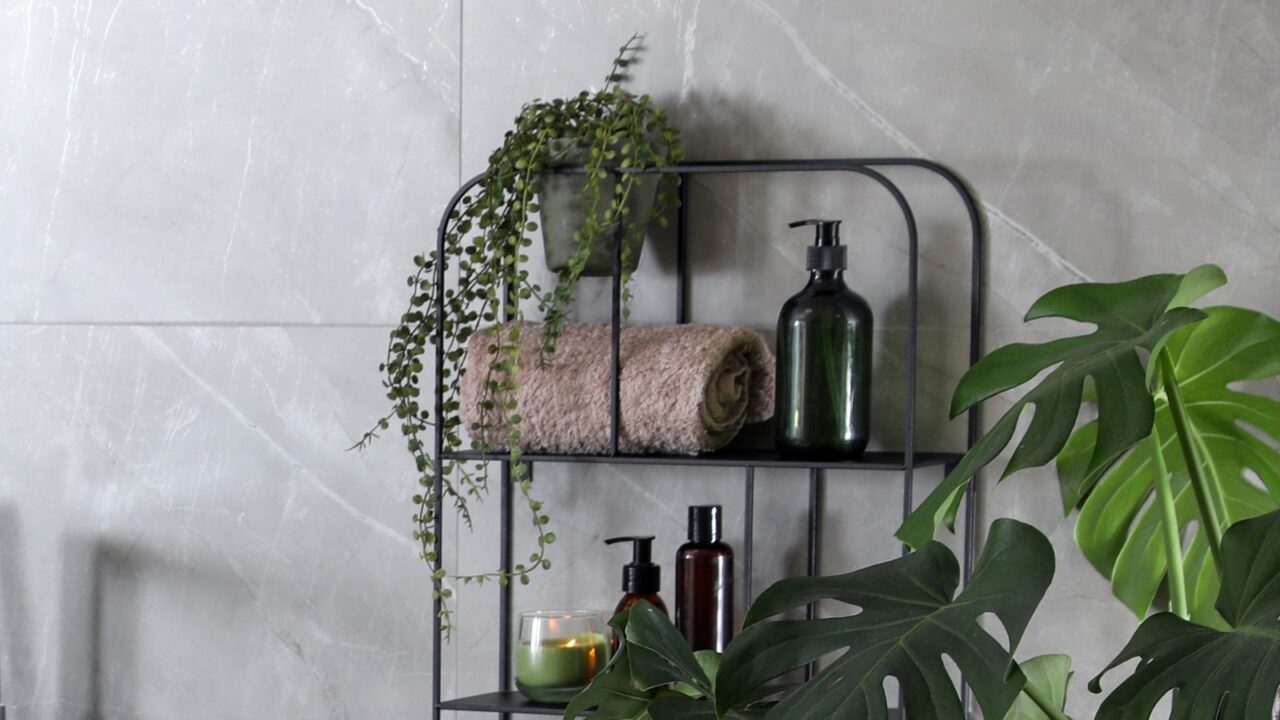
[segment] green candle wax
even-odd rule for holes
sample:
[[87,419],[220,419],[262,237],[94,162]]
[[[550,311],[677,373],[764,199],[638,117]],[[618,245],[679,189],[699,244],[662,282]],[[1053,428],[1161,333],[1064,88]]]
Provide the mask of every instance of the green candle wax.
[[605,636],[597,633],[585,633],[579,635],[549,639],[535,645],[528,642],[521,643],[516,650],[516,681],[518,689],[530,699],[540,702],[566,702],[587,685],[609,660],[609,642]]

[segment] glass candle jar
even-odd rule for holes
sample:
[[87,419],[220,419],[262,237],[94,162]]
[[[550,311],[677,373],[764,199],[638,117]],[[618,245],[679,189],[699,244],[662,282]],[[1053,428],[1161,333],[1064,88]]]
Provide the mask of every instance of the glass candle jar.
[[539,611],[521,613],[519,644],[515,651],[516,686],[523,695],[536,702],[566,703],[577,694],[603,669],[609,658],[609,641],[602,613],[587,611]]

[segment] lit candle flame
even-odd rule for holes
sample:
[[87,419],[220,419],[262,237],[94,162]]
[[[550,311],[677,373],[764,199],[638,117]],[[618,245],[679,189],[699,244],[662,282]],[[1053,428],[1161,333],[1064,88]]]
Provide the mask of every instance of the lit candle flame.
[[577,638],[571,638],[565,643],[563,647],[570,648],[577,647],[578,642]]

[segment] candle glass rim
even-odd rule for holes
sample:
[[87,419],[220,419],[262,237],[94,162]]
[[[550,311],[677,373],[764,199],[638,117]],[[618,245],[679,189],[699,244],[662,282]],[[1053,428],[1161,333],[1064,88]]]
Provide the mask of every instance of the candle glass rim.
[[537,610],[533,611],[524,611],[520,613],[520,618],[541,619],[555,619],[559,620],[572,619],[581,619],[594,618],[603,619],[605,614],[601,611],[591,610]]

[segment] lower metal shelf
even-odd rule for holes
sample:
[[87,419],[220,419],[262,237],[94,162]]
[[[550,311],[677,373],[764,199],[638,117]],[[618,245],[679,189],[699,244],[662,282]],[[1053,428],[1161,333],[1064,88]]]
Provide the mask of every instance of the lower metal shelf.
[[[440,710],[483,713],[504,713],[534,715],[562,716],[564,712],[563,706],[535,703],[527,699],[517,691],[489,693],[451,700],[440,703]],[[888,717],[894,720],[901,720],[902,714],[896,709],[890,709]],[[591,713],[583,713],[584,718]]]
[[532,702],[518,692],[508,691],[482,694],[445,701],[439,704],[440,709],[454,711],[545,715],[558,717],[563,715],[565,707]]

